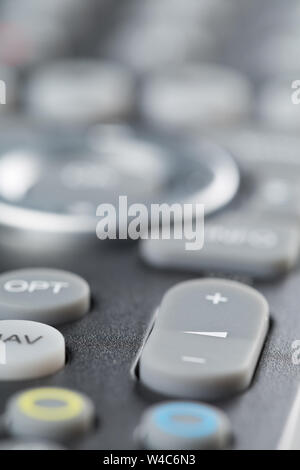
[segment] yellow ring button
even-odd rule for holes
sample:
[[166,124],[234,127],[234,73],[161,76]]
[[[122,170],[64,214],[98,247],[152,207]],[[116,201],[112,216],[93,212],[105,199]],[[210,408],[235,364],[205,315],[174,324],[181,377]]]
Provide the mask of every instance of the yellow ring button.
[[[47,387],[35,389],[22,393],[17,402],[22,413],[32,418],[45,421],[60,421],[69,420],[79,415],[84,410],[84,400],[80,395],[73,391],[61,388]],[[56,400],[62,402],[62,406],[54,407],[48,407],[38,402],[44,400]]]

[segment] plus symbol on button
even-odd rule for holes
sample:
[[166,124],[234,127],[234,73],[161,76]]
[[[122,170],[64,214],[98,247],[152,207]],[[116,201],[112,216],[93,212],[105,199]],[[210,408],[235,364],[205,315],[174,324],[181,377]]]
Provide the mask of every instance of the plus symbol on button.
[[221,297],[223,296],[219,293],[215,293],[214,295],[208,295],[207,294],[206,299],[210,301],[215,305],[217,305],[221,302],[225,302],[224,303],[228,301],[229,300],[225,297]]

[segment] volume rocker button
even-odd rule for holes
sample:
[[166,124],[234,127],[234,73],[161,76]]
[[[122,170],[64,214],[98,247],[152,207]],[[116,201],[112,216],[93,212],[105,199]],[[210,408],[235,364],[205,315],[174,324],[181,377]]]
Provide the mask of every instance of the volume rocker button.
[[254,289],[240,283],[219,279],[205,279],[181,283],[168,291],[161,304],[153,330],[148,339],[141,354],[139,366],[139,375],[142,383],[156,392],[170,396],[200,399],[212,399],[221,397],[246,389],[250,383],[267,333],[269,320],[269,307],[264,297]]

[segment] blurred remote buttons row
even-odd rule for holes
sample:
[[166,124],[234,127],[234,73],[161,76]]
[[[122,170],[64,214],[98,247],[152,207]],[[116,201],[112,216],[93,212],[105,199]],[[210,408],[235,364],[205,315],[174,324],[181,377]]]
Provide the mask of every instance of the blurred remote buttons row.
[[267,334],[269,321],[269,308],[266,299],[254,289],[238,282],[219,279],[204,279],[180,283],[166,293],[158,310],[153,329],[144,346],[139,361],[139,378],[142,384],[159,393],[169,396],[209,400],[220,398],[246,389],[250,383]]

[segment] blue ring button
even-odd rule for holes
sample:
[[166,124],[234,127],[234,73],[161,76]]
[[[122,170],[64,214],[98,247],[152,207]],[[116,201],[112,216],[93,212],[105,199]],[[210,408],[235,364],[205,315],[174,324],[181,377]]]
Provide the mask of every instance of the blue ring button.
[[195,403],[181,402],[171,403],[161,405],[157,407],[153,415],[156,425],[162,430],[167,433],[186,438],[201,438],[215,433],[218,427],[218,418],[215,412],[209,407]]

